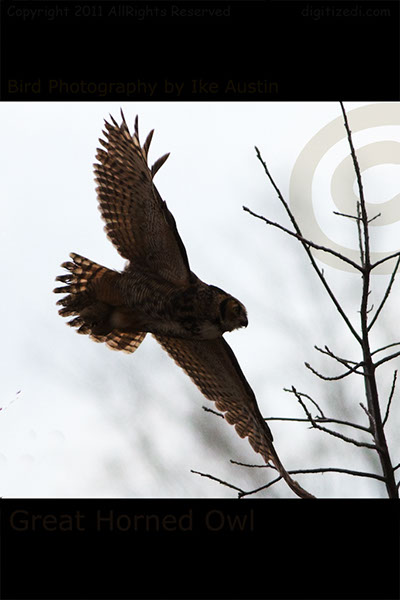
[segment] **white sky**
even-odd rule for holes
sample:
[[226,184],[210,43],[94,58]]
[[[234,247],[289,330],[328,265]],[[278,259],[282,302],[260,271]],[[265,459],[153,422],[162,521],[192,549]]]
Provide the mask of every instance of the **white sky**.
[[[119,103],[1,103],[0,108],[1,219],[3,343],[1,347],[0,446],[0,495],[4,497],[235,497],[235,492],[191,473],[190,469],[206,472],[249,490],[271,479],[270,471],[245,469],[230,464],[229,459],[263,463],[223,420],[201,410],[203,405],[213,408],[149,335],[134,355],[113,352],[68,328],[57,312],[54,279],[61,272],[60,265],[72,250],[109,267],[123,269],[124,261],[106,238],[97,205],[92,166],[104,119],[111,113],[119,121]],[[243,206],[290,226],[253,150],[257,144],[286,199],[293,165],[305,145],[321,128],[341,114],[338,103],[122,103],[130,128],[137,113],[142,142],[150,129],[155,128],[149,162],[170,151],[171,155],[156,177],[156,185],[175,217],[192,269],[200,278],[230,292],[247,305],[250,327],[226,336],[256,394],[263,416],[304,416],[293,398],[282,389],[293,385],[319,400],[329,416],[351,417],[366,425],[359,384],[324,384],[303,367],[306,360],[324,372],[337,373],[341,371],[312,348],[326,344],[348,359],[356,348],[321,287],[298,243],[241,210]],[[271,423],[278,452],[287,468],[334,466],[371,470],[370,454],[297,423]],[[324,158],[315,174],[312,203],[320,223],[338,243],[354,244],[347,223],[331,215],[328,183],[338,161],[347,155],[345,143],[342,150]],[[374,481],[329,474],[297,477],[307,489],[321,496],[382,496],[385,490]],[[398,165],[382,165],[365,173],[366,194],[378,205],[398,192]],[[359,276],[323,265],[325,272],[357,322],[358,301],[354,295],[360,284]],[[395,310],[399,290],[396,282],[375,343],[397,341]],[[354,136],[356,146],[382,139],[399,140],[399,126],[372,127]],[[399,250],[397,222],[373,238],[380,250]],[[388,427],[396,464],[400,457],[393,425],[400,416],[396,399]],[[377,304],[388,278],[379,274],[372,279],[377,288]],[[293,497],[281,482],[266,494]],[[392,374],[390,368],[382,382],[382,398],[389,393]],[[348,112],[363,103],[347,103]]]

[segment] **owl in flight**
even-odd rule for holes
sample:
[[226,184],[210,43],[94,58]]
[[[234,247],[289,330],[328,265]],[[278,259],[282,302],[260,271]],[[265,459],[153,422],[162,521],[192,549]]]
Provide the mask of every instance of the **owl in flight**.
[[103,148],[98,148],[94,167],[100,211],[106,223],[105,231],[119,253],[128,263],[122,272],[111,270],[75,253],[69,254],[72,260],[61,265],[69,272],[55,278],[67,285],[54,289],[55,293],[67,294],[56,303],[62,306],[58,313],[64,317],[73,317],[68,324],[97,342],[103,342],[113,349],[133,353],[140,345],[147,333],[151,333],[163,348],[190,377],[208,400],[214,401],[216,407],[235,428],[240,437],[247,437],[255,452],[260,453],[266,462],[272,461],[280,474],[298,496],[310,496],[290,476],[283,467],[272,444],[272,435],[258,408],[255,396],[223,334],[247,326],[248,322],[246,310],[242,303],[220,288],[204,283],[191,271],[185,247],[179,235],[174,218],[153,183],[154,176],[170,154],[165,154],[150,168],[146,160],[154,130],[149,133],[142,147],[139,142],[138,121],[136,116],[134,135],[130,133],[122,112],[121,126],[111,117],[111,123],[105,122],[104,140],[99,139]]

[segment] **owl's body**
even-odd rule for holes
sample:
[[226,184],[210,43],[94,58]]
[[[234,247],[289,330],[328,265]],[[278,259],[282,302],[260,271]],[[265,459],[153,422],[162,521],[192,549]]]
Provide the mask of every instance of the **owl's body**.
[[247,325],[246,311],[239,301],[217,287],[206,284],[190,272],[190,283],[183,289],[132,264],[128,264],[122,274],[103,267],[97,278],[90,279],[90,270],[95,263],[73,253],[74,263],[64,263],[65,268],[71,271],[71,276],[62,276],[64,282],[70,282],[69,289],[80,282],[85,288],[75,294],[75,303],[74,312],[79,314],[78,320],[72,324],[83,327],[82,333],[87,333],[88,326],[94,335],[107,334],[116,329],[127,334],[141,332],[191,339],[211,339],[219,337],[226,331]]
[[94,166],[100,210],[105,221],[107,235],[128,263],[122,272],[113,271],[75,253],[70,254],[72,260],[62,265],[69,273],[56,278],[67,285],[54,289],[67,295],[58,302],[62,307],[59,312],[64,317],[75,317],[67,323],[98,342],[103,342],[113,349],[132,353],[140,346],[147,333],[151,333],[172,358],[182,367],[208,399],[213,400],[228,422],[233,424],[241,437],[248,437],[253,449],[261,454],[267,463],[271,459],[281,475],[298,495],[308,495],[297,483],[293,481],[280,462],[272,443],[272,434],[260,412],[253,392],[223,334],[248,325],[247,313],[242,303],[219,288],[202,282],[191,270],[184,245],[179,235],[174,218],[153,183],[154,176],[169,155],[164,155],[150,168],[146,162],[153,132],[149,134],[142,147],[139,141],[138,120],[135,121],[135,132],[131,136],[123,115],[121,126],[112,119],[112,124],[106,123],[105,140],[99,140],[105,149],[98,149],[96,157],[98,161]]
[[189,284],[183,288],[172,285],[160,278],[155,278],[148,274],[136,270],[133,264],[122,275],[120,283],[123,295],[127,300],[127,305],[144,320],[144,330],[156,334],[162,334],[191,339],[210,339],[220,337],[224,332],[247,325],[246,310],[240,302],[219,288],[203,282],[191,271]]

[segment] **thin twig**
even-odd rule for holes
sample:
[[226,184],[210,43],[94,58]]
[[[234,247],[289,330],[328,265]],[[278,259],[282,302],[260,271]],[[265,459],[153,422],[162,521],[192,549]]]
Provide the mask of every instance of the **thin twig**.
[[345,214],[347,213],[342,213],[337,211],[333,211],[333,214],[347,218],[356,220],[360,220],[360,217],[355,215]]
[[[314,417],[315,421],[321,423],[330,423],[352,427],[359,430],[363,431],[367,433],[371,433],[370,428],[359,424],[355,423],[334,418],[324,417],[320,417],[316,416],[318,417]],[[304,422],[308,423],[310,422],[308,418],[303,418],[281,417],[264,417],[264,421],[271,421]]]
[[[354,337],[361,344],[361,338],[344,311],[330,287],[324,275],[324,271],[319,268],[309,247],[305,243],[301,242],[317,275],[339,313]],[[271,175],[266,164],[262,158],[259,149],[255,146],[257,157],[263,166],[265,172],[275,190],[289,217],[297,234],[302,237],[301,231],[294,216]]]
[[240,498],[239,499],[249,495],[252,495],[264,490],[270,487],[278,482],[282,479],[282,476],[278,476],[273,480],[253,490],[247,492],[243,491],[239,492],[238,497]]
[[362,220],[361,213],[360,203],[358,200],[357,205],[357,213],[358,217],[357,224],[357,230],[359,246],[360,256],[361,265],[364,267],[365,263],[365,251],[363,245],[363,240],[361,226],[361,218]]
[[[316,407],[320,414],[320,417],[316,417],[319,418],[325,418],[325,416],[322,410],[316,401],[307,394],[302,392],[297,392],[300,397],[304,397],[308,400]],[[293,393],[293,389],[283,388],[284,391],[289,393]]]
[[[352,476],[370,478],[375,479],[379,481],[385,482],[385,478],[380,475],[372,473],[342,468],[329,467],[325,468],[300,469],[287,471],[290,475],[303,474],[315,474],[334,473],[347,474]],[[242,491],[239,495],[240,498],[257,493],[266,489],[270,487],[279,481],[282,477],[278,477],[267,484],[259,487],[259,488],[246,492]]]
[[388,286],[381,302],[373,318],[369,324],[368,327],[368,331],[370,330],[376,321],[382,309],[388,298],[392,288],[400,263],[400,256],[399,256],[396,262],[396,264],[392,273]]
[[352,470],[348,469],[340,468],[332,468],[328,467],[329,468],[302,469],[294,470],[289,471],[290,474],[301,474],[316,473],[335,472],[349,474],[355,476],[357,476],[369,478],[373,478],[384,482],[385,480],[384,476],[372,473]]
[[293,386],[291,390],[296,396],[300,405],[301,405],[309,420],[313,428],[315,428],[325,432],[346,442],[361,447],[368,448],[376,450],[376,445],[365,442],[361,442],[352,438],[350,438],[340,433],[322,426],[313,418],[311,414],[308,410],[300,395]]
[[247,207],[243,206],[243,210],[247,212],[253,216],[263,221],[267,224],[277,228],[283,231],[289,235],[296,238],[304,244],[313,248],[333,255],[343,261],[349,264],[354,268],[361,271],[361,267],[355,262],[350,259],[344,255],[328,247],[317,244],[310,240],[303,237],[300,233],[294,232],[276,222],[270,220],[265,217],[254,212]]
[[391,390],[388,401],[384,418],[382,422],[383,427],[386,424],[389,414],[391,402],[394,394],[396,384],[397,376],[397,370],[395,370],[394,373]]
[[235,461],[234,459],[230,459],[231,464],[248,468],[253,468],[262,469],[269,468],[274,470],[277,471],[276,467],[272,464],[271,463],[261,464],[260,465],[256,464],[243,463],[239,461]]
[[215,415],[224,419],[225,418],[223,414],[215,410],[208,408],[210,407],[203,406],[202,407],[205,412],[209,412]]
[[374,416],[364,404],[360,402],[359,404],[360,406],[363,410],[372,424],[374,426],[370,429],[372,429],[372,431],[376,428],[376,424]]
[[368,224],[370,223],[381,216],[382,215],[381,213],[377,213],[376,215],[368,220]]
[[377,261],[371,265],[371,270],[375,269],[375,268],[381,264],[382,264],[387,261],[400,256],[400,251],[398,251],[381,259]]
[[392,343],[377,349],[372,352],[371,351],[371,356],[372,356],[377,353],[385,350],[391,347],[400,345],[400,342],[396,342]]
[[[334,359],[341,364],[347,367],[349,372],[342,375],[338,376],[338,380],[342,378],[353,372],[357,374],[363,375],[363,372],[357,371],[356,369],[361,366],[363,366],[363,361],[356,362],[348,359],[344,359],[335,354],[329,349],[327,345],[325,345],[325,349],[320,348],[315,345],[314,348],[318,351]],[[355,366],[351,368],[351,364]]]
[[376,368],[388,361],[389,361],[395,358],[400,355],[400,351],[399,351],[395,353],[387,356],[383,358],[379,361],[374,364],[375,368]]
[[307,362],[304,362],[305,366],[318,377],[326,381],[334,381],[342,379],[353,373],[361,375],[364,375],[358,371],[357,370],[357,366],[349,368],[348,371],[345,372],[341,374],[334,376],[327,376],[323,375],[320,373],[315,369]]
[[209,474],[207,474],[193,470],[191,470],[191,473],[196,474],[200,475],[199,476],[208,478],[221,484],[237,491],[240,493],[244,492],[243,491],[242,489],[216,477]]
[[366,270],[370,268],[369,232],[368,229],[368,217],[366,207],[360,169],[356,153],[354,147],[346,112],[342,101],[340,103],[343,115],[344,123],[347,134],[351,154],[357,181],[358,190],[359,190],[360,205],[363,228],[363,234],[364,260],[363,265]]
[[340,357],[331,351],[327,345],[325,345],[325,349],[323,349],[315,345],[314,347],[316,350],[333,358],[348,368],[350,368],[351,363],[352,364],[357,366],[356,367],[364,365],[362,361],[357,363],[356,361],[353,361],[349,359],[345,359]]

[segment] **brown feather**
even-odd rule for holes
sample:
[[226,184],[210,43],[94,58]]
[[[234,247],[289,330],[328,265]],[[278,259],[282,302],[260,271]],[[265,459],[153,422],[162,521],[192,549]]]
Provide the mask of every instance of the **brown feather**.
[[123,122],[120,126],[106,122],[105,141],[100,140],[105,149],[98,149],[96,157],[99,162],[94,165],[95,177],[98,185],[97,190],[101,214],[106,223],[105,229],[108,236],[121,255],[136,265],[142,266],[143,270],[148,270],[177,285],[183,286],[189,284],[190,270],[186,252],[177,230],[173,217],[153,184],[153,176],[165,161],[168,155],[161,156],[151,170],[147,163],[147,154],[152,136],[151,131],[142,149],[138,135],[138,119],[135,120],[135,134],[131,136],[122,113]]
[[258,407],[255,396],[243,373],[233,352],[223,337],[210,340],[191,340],[155,335],[154,337],[174,360],[189,376],[207,399],[214,401],[217,409],[223,413],[227,422],[235,426],[236,431],[242,438],[247,437],[254,451],[261,454],[266,463],[272,461],[279,473],[294,492],[302,497],[312,498],[313,496],[304,490],[297,482],[293,480],[284,468],[277,454],[272,442],[273,438],[270,430],[263,418]]
[[[76,328],[79,334],[87,335],[96,342],[105,342],[111,349],[120,350],[129,353],[134,352],[143,340],[146,334],[145,332],[126,332],[115,329],[103,335],[96,334],[93,329],[82,317],[87,309],[105,302],[111,302],[119,297],[117,291],[112,284],[112,278],[120,275],[90,260],[72,252],[70,255],[74,262],[69,261],[62,264],[62,267],[68,270],[70,274],[58,276],[56,280],[69,283],[68,285],[54,289],[55,293],[69,294],[56,303],[64,307],[59,310],[59,314],[64,317],[74,316],[74,318],[66,323],[70,326]],[[101,283],[104,278],[111,280],[111,285],[107,285],[103,288],[95,285]]]

